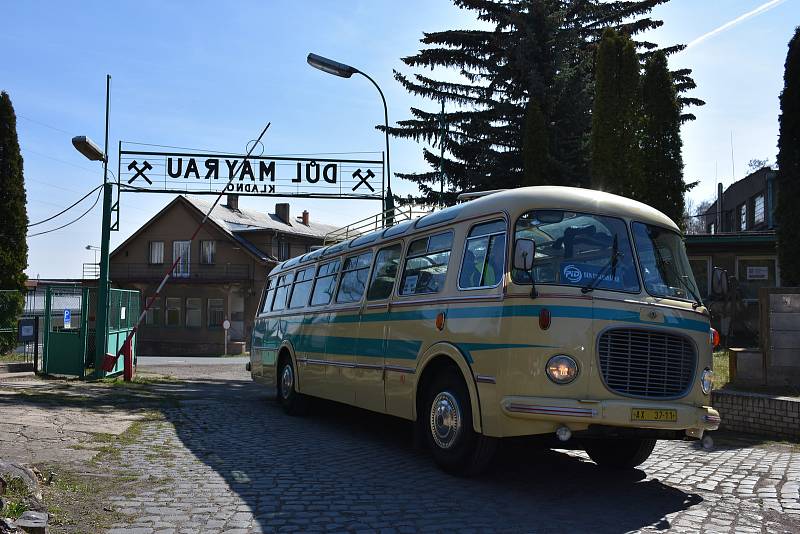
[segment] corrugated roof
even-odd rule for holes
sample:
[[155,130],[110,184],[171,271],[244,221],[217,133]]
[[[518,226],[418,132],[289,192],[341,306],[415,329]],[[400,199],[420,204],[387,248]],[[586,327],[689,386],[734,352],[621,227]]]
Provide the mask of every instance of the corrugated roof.
[[[253,231],[265,230],[271,230],[294,235],[321,238],[338,227],[320,223],[310,221],[308,226],[293,218],[291,224],[286,224],[274,214],[248,209],[233,210],[219,203],[210,214],[210,218],[223,229],[232,234],[241,234]],[[201,212],[206,213],[211,206],[211,202],[191,196],[184,197]]]

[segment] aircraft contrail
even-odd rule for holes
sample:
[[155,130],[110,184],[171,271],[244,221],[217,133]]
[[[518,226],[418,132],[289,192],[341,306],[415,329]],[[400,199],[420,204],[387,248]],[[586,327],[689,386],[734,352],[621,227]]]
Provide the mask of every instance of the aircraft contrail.
[[723,32],[744,21],[772,9],[785,2],[787,0],[771,0],[744,14],[696,38],[687,44],[686,50],[718,34]]

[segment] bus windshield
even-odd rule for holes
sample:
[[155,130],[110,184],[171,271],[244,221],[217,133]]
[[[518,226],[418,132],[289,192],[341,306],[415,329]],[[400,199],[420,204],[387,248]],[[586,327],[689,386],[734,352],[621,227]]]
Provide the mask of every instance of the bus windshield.
[[634,239],[646,291],[653,296],[695,301],[700,304],[699,292],[686,253],[684,244],[679,234],[673,231],[653,225],[636,222],[632,225]]
[[[537,243],[533,271],[534,283],[539,284],[552,284],[594,288],[639,293],[640,287],[626,225],[623,220],[611,217],[557,210],[535,210],[523,214],[516,223],[515,238],[531,238]],[[529,273],[514,269],[513,280],[520,284],[530,284]]]

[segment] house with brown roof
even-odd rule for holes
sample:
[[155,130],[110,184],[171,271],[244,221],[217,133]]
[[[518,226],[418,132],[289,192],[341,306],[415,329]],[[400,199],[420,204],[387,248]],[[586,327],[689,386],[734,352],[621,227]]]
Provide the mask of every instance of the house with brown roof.
[[224,321],[231,322],[228,332],[229,352],[240,350],[249,343],[252,326],[267,274],[278,262],[309,251],[323,244],[324,237],[336,227],[312,221],[307,210],[301,216],[291,217],[289,203],[276,204],[275,213],[239,208],[237,195],[228,195],[227,201],[214,207],[207,221],[194,241],[187,241],[213,203],[196,197],[178,196],[113,251],[110,258],[110,278],[114,287],[140,290],[142,297],[142,309],[147,298],[153,295],[165,272],[179,255],[183,258],[175,267],[169,281],[147,314],[138,334],[138,353],[144,355],[217,355],[223,353],[225,340]]

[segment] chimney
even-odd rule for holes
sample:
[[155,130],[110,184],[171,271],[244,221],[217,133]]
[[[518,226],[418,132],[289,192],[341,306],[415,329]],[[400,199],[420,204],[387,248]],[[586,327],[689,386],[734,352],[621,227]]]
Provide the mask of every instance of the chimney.
[[722,223],[723,207],[723,187],[722,183],[718,183],[717,193],[716,212],[716,222],[715,233],[719,233],[723,231]]
[[291,225],[290,216],[290,203],[277,203],[275,207],[276,216],[283,222],[286,224]]
[[238,211],[239,210],[238,203],[238,195],[234,194],[228,194],[227,197],[227,206],[229,209]]
[[302,214],[302,223],[307,226],[309,225],[309,220],[310,222],[309,216],[309,212],[306,210],[304,210]]

